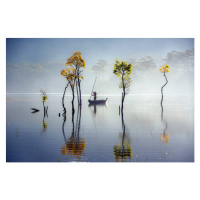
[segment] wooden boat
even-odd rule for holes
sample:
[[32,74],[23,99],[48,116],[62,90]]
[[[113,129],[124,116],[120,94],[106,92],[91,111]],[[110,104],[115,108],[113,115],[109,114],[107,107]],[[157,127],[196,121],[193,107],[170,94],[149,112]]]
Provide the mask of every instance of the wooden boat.
[[108,98],[105,99],[107,100],[88,100],[89,104],[105,104],[107,102]]

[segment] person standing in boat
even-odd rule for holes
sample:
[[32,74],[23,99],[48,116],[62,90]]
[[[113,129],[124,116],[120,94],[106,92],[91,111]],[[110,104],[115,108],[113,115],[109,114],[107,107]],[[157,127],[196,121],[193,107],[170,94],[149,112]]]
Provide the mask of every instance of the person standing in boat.
[[97,94],[94,90],[94,92],[92,92],[92,96],[94,96],[94,100],[96,100],[97,96]]

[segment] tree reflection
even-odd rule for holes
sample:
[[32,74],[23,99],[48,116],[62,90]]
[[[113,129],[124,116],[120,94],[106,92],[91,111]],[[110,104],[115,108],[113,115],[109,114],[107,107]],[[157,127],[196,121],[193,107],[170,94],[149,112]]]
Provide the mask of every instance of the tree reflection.
[[46,112],[47,113],[44,112],[42,126],[42,130],[40,134],[46,133],[48,126],[48,124],[45,120],[46,116],[48,119],[48,113]]
[[74,122],[74,112],[72,112],[72,132],[71,137],[67,139],[65,133],[64,127],[66,120],[66,115],[64,118],[62,128],[63,134],[65,141],[65,146],[64,144],[61,148],[61,155],[71,155],[76,160],[81,161],[81,159],[84,153],[86,145],[86,142],[84,138],[80,138],[79,135],[80,131],[81,119],[81,105],[78,105],[78,109],[77,113],[76,122]]
[[161,102],[161,122],[165,124],[164,125],[163,133],[161,133],[160,138],[161,142],[165,143],[166,145],[169,141],[169,136],[167,123],[164,119],[163,121],[163,106]]
[[164,144],[165,144],[161,152],[161,156],[160,159],[167,159],[168,152],[167,151],[165,148],[165,145],[167,145],[169,141],[169,135],[167,122],[164,120],[163,119],[163,113],[162,111],[161,118],[161,122],[165,124],[164,125],[163,133],[160,134],[160,141]]
[[167,128],[167,122],[166,121],[162,121],[165,125],[163,131],[164,132],[160,134],[160,138],[161,142],[165,143],[166,145],[169,141],[169,134]]
[[127,160],[128,159],[132,159],[132,150],[130,142],[130,138],[126,133],[125,125],[123,115],[123,110],[121,114],[122,125],[122,129],[121,140],[119,144],[114,146],[113,151],[116,163],[117,162],[122,162]]

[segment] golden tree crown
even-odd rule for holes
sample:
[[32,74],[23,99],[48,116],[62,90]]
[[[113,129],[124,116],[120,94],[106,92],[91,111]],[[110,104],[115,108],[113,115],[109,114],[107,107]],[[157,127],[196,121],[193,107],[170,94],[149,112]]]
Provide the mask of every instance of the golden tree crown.
[[42,98],[43,102],[44,102],[49,98],[47,96],[43,95]]
[[72,81],[76,80],[78,77],[75,72],[76,72],[75,68],[73,67],[69,67],[66,69],[61,70],[61,75],[64,76],[65,76],[66,80],[71,82]]
[[162,73],[169,72],[170,72],[168,64],[167,66],[166,64],[164,68],[163,66],[159,69]]
[[71,57],[67,59],[66,66],[71,65],[72,65],[85,68],[86,67],[85,60],[82,58],[81,53],[80,51],[76,51],[76,53],[75,51]]

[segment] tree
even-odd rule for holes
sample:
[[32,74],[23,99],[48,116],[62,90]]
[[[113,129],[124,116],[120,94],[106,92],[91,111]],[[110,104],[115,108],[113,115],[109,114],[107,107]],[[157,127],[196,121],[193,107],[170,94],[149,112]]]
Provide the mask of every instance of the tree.
[[81,79],[83,79],[82,72],[82,68],[85,68],[86,67],[85,60],[82,58],[81,53],[82,52],[77,51],[76,52],[75,51],[71,57],[67,59],[66,66],[69,66],[74,67],[75,71],[75,76],[76,74],[77,78],[75,82],[77,94],[78,104],[82,105],[81,104],[81,100],[82,102],[81,97]]
[[132,64],[130,63],[128,63],[122,60],[121,62],[117,59],[116,58],[115,63],[113,73],[119,77],[121,81],[119,85],[119,87],[123,89],[122,95],[121,112],[123,112],[123,105],[125,97],[125,96],[128,92],[130,87],[130,85],[132,81],[130,77],[130,75],[132,71]]
[[46,112],[47,114],[48,105],[46,111],[45,110],[44,101],[45,103],[48,98],[45,91],[41,89],[42,90],[40,90],[43,95],[42,94],[42,99],[44,111],[44,117]]
[[168,81],[167,76],[166,78],[166,73],[170,72],[169,67],[167,64],[164,68],[163,65],[160,69],[161,73],[163,73],[164,78],[165,76],[166,82],[161,88],[161,95],[162,93],[161,103],[162,111],[161,116],[162,118],[163,110],[162,104],[163,100],[163,88],[167,85]]
[[65,77],[68,82],[66,87],[65,88],[63,96],[63,106],[64,104],[64,97],[66,90],[67,87],[70,86],[72,93],[73,98],[72,99],[72,113],[74,113],[74,97],[75,99],[74,90],[76,81],[78,77],[75,72],[76,71],[75,68],[71,67],[66,68],[68,69],[64,69],[61,71],[61,75]]

